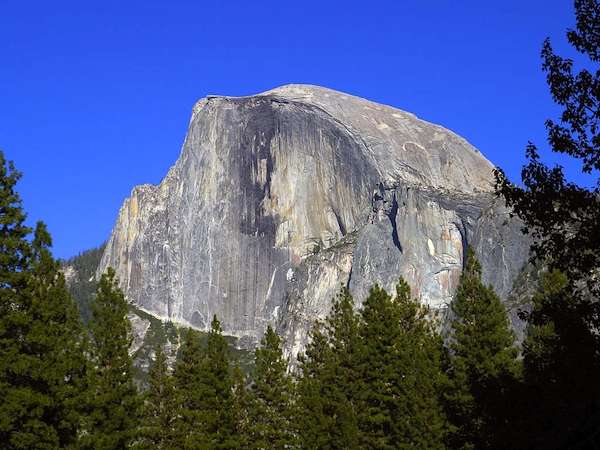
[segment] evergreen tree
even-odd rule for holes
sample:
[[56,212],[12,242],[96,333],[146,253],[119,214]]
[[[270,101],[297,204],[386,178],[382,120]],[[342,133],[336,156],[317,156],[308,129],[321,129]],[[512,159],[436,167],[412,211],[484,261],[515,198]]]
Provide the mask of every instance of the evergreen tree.
[[377,286],[373,287],[360,312],[361,319],[359,333],[361,347],[359,351],[359,367],[362,383],[360,391],[359,422],[362,433],[362,444],[367,448],[393,449],[398,448],[418,448],[429,449],[442,448],[447,425],[441,402],[441,390],[444,383],[444,352],[441,338],[436,332],[428,310],[411,297],[410,286],[401,278],[394,298]]
[[254,449],[270,449],[293,448],[296,444],[296,438],[294,418],[294,386],[291,376],[287,373],[288,360],[283,357],[283,352],[281,348],[281,339],[270,325],[261,341],[261,346],[256,349],[252,384],[250,389],[248,409],[249,423],[247,447]]
[[515,400],[510,398],[510,389],[514,386],[520,369],[517,360],[518,352],[505,308],[491,286],[487,287],[481,282],[481,266],[475,257],[474,250],[469,245],[465,269],[461,274],[455,300],[451,303],[451,310],[454,315],[452,322],[451,350],[453,356],[450,374],[451,386],[447,396],[451,420],[457,428],[452,445],[459,448],[489,448],[500,445],[497,440],[505,438],[508,428],[507,423],[511,414],[508,410],[509,403]]
[[201,377],[203,388],[203,404],[202,404],[204,432],[203,440],[207,445],[216,450],[221,449],[235,449],[240,447],[240,440],[238,431],[239,423],[239,415],[235,408],[235,401],[233,387],[233,379],[230,364],[231,360],[229,347],[222,333],[222,329],[219,321],[215,315],[212,322],[208,337],[206,353],[201,365]]
[[103,244],[99,247],[84,251],[77,256],[64,260],[60,260],[61,270],[74,269],[75,277],[67,284],[72,297],[73,301],[78,307],[79,312],[84,324],[88,323],[91,317],[91,308],[96,288],[95,274],[101,260],[106,244]]
[[38,402],[34,393],[20,381],[26,374],[21,361],[23,336],[26,332],[25,328],[26,310],[22,297],[27,285],[27,273],[31,251],[27,238],[32,230],[25,225],[26,216],[21,205],[21,200],[15,186],[23,174],[15,170],[12,161],[7,163],[2,152],[0,152],[0,353],[3,359],[0,368],[0,446],[7,448],[26,448],[19,445],[23,441],[27,446],[29,439],[23,438],[32,427],[27,425],[33,409],[43,410],[43,405],[35,407]]
[[84,388],[85,361],[83,329],[62,276],[58,271],[58,265],[50,253],[51,239],[43,223],[38,223],[31,244],[27,239],[30,229],[23,225],[25,218],[15,186],[20,176],[11,163],[7,167],[2,153],[0,152],[0,256],[0,351],[3,359],[0,368],[0,446],[7,449],[64,448],[74,445],[80,428],[80,393]]
[[177,424],[179,439],[177,448],[237,449],[241,444],[241,436],[239,432],[240,418],[236,406],[232,373],[230,369],[230,353],[219,322],[216,316],[212,320],[206,348],[200,346],[197,332],[190,330],[181,353],[181,359],[176,366],[174,373],[176,384],[176,394],[180,403]]
[[160,344],[156,351],[155,359],[148,373],[147,386],[143,394],[143,405],[141,415],[141,427],[136,448],[145,449],[167,449],[172,448],[174,440],[175,398],[173,378],[169,372],[166,357]]
[[65,448],[75,444],[80,431],[87,381],[88,360],[86,354],[88,349],[86,335],[76,306],[72,301],[64,276],[59,270],[59,263],[54,260],[50,252],[51,239],[44,224],[40,222],[36,227],[32,244],[33,258],[31,272],[32,276],[30,290],[33,300],[29,314],[32,320],[26,351],[38,359],[36,370],[30,369],[29,376],[37,376],[36,387],[52,400],[51,405],[44,410],[43,420],[57,431],[59,448]]
[[[301,373],[298,383],[299,419],[298,424],[302,447],[326,450],[340,448],[335,444],[337,440],[333,438],[332,434],[337,434],[336,421],[337,416],[333,410],[337,407],[331,398],[334,394],[335,385],[332,381],[331,371],[333,364],[330,358],[330,350],[327,337],[323,331],[321,322],[317,321],[309,334],[309,342],[305,349],[305,353],[298,356]],[[336,380],[339,384],[343,384],[345,380]]]
[[134,370],[129,352],[132,343],[131,324],[127,316],[128,306],[122,291],[118,286],[114,269],[109,268],[99,281],[92,307],[92,317],[89,324],[91,346],[90,350],[92,367],[90,375],[91,390],[89,424],[89,430],[84,437],[84,447],[99,449],[121,449],[130,446],[135,436],[139,421],[140,399],[134,379]]
[[359,448],[358,414],[356,400],[359,387],[358,375],[355,369],[356,361],[356,351],[358,344],[358,317],[354,310],[354,300],[348,289],[343,287],[337,297],[333,299],[331,312],[322,324],[318,320],[310,334],[310,340],[303,355],[299,355],[301,375],[298,384],[299,419],[298,423],[302,448],[327,449],[354,449]]
[[597,351],[600,337],[594,332],[590,332],[590,325],[581,313],[579,295],[570,288],[568,278],[558,270],[552,270],[544,275],[540,292],[534,295],[534,309],[523,316],[529,323],[528,333],[523,346],[525,390],[521,400],[526,404],[521,418],[522,426],[522,442],[534,448],[597,448],[600,444],[600,356]]
[[250,401],[247,389],[246,390],[247,380],[239,363],[235,363],[233,370],[233,384],[234,410],[236,414],[238,426],[237,429],[238,435],[235,439],[240,443],[240,447],[247,448],[249,445],[249,428],[250,424],[249,413],[249,403]]
[[202,414],[204,387],[202,386],[201,367],[205,351],[200,342],[200,332],[190,328],[179,351],[179,356],[173,371],[175,399],[174,406],[175,410],[174,419],[174,443],[173,447],[182,449],[195,448],[193,444],[197,439],[197,435],[203,433],[203,418]]
[[355,303],[353,296],[346,287],[342,287],[337,297],[333,300],[330,314],[324,325],[328,338],[330,362],[330,370],[323,373],[332,377],[329,382],[343,379],[343,383],[330,391],[330,399],[335,408],[332,412],[333,427],[331,428],[332,442],[339,448],[349,449],[358,448],[360,440],[359,435],[357,401],[360,387],[359,374],[356,369],[357,361],[357,352],[360,347],[359,340],[359,315],[354,311]]
[[31,249],[27,237],[33,230],[25,225],[26,215],[23,210],[20,197],[16,189],[16,185],[22,176],[21,172],[16,171],[12,161],[7,162],[3,154],[0,150],[0,276],[2,317],[9,314],[12,308],[13,300],[13,293],[23,288],[25,283],[24,279],[28,265]]

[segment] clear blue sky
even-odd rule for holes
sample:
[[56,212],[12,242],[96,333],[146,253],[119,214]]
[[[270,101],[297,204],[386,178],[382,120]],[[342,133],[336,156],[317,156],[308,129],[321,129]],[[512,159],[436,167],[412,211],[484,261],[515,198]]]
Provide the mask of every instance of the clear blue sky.
[[512,180],[519,181],[527,141],[546,147],[545,119],[557,116],[540,67],[541,42],[550,35],[557,50],[571,51],[564,38],[566,28],[574,26],[573,6],[570,0],[400,0],[379,1],[327,0],[281,1],[125,0],[81,1],[1,0],[0,5],[0,148],[24,175],[18,187],[31,224],[43,219],[54,238],[54,256],[66,258],[107,241],[121,205],[136,184],[159,183],[179,156],[193,104],[205,95],[250,95],[290,83],[317,84],[399,108],[459,133],[495,164],[504,168]]

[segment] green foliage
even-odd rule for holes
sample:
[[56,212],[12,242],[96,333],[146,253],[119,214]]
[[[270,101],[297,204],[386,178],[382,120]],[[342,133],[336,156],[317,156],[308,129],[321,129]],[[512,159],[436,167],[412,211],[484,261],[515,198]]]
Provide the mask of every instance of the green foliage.
[[149,371],[146,388],[143,394],[143,405],[141,415],[141,425],[138,436],[138,441],[135,448],[146,449],[167,449],[172,448],[174,441],[173,427],[175,419],[175,400],[174,381],[169,372],[166,355],[163,353],[162,346],[157,346],[154,362]]
[[294,386],[291,376],[287,374],[288,360],[283,357],[283,352],[281,348],[281,339],[269,325],[261,344],[255,351],[255,364],[253,374],[253,381],[248,396],[248,425],[246,447],[254,449],[267,449],[292,448],[296,445],[294,398]]
[[198,331],[190,328],[179,351],[179,357],[173,372],[175,387],[176,409],[175,418],[175,446],[179,448],[191,448],[187,441],[193,440],[196,434],[201,432],[202,422],[202,389],[201,368],[204,349],[200,343],[200,335]]
[[24,224],[26,216],[21,205],[21,200],[15,186],[23,174],[15,170],[12,160],[7,163],[2,152],[0,152],[0,249],[0,274],[2,309],[2,315],[8,314],[11,307],[12,290],[17,290],[23,287],[25,274],[31,249],[26,239],[32,230]]
[[193,448],[230,449],[237,448],[241,445],[240,422],[240,413],[236,408],[236,400],[234,396],[234,382],[230,366],[230,356],[227,342],[223,336],[220,323],[215,315],[212,321],[206,348],[199,344],[199,333],[190,329],[185,342],[181,349],[181,357],[174,369],[176,395],[178,400],[176,428],[177,434],[176,447],[184,449]]
[[91,317],[91,308],[96,288],[96,280],[95,276],[106,244],[102,244],[100,247],[85,251],[74,257],[60,261],[62,271],[68,268],[72,268],[74,272],[74,279],[70,279],[68,284],[73,301],[77,304],[79,311],[84,323],[88,323]]
[[[594,187],[582,187],[567,181],[560,166],[551,169],[541,162],[536,147],[531,143],[527,149],[528,164],[523,169],[522,176],[525,188],[511,185],[501,170],[496,172],[497,192],[506,198],[507,203],[524,222],[526,232],[530,231],[536,240],[533,246],[533,258],[548,262],[550,270],[543,283],[541,292],[535,295],[533,312],[523,315],[529,324],[528,336],[524,344],[524,374],[522,436],[530,445],[541,448],[593,448],[599,445],[600,415],[598,371],[598,331],[600,324],[600,222],[600,177]],[[549,143],[553,152],[567,154],[580,163],[582,172],[595,176],[600,173],[600,69],[600,3],[596,0],[574,0],[576,27],[567,31],[567,41],[578,52],[577,61],[556,55],[549,39],[544,42],[542,50],[542,65],[553,100],[562,110],[559,121],[551,120],[546,121]],[[581,70],[575,70],[574,62],[581,62]]]
[[347,288],[343,288],[333,301],[331,312],[323,323],[317,322],[310,334],[310,341],[305,350],[305,355],[299,355],[301,375],[298,384],[299,399],[298,425],[303,448],[326,449],[345,449],[358,448],[359,436],[357,403],[358,375],[354,369],[356,362],[356,348],[358,344],[358,317],[354,311],[354,300]]
[[72,266],[76,273],[76,280],[79,281],[89,280],[89,278],[95,275],[106,247],[106,243],[104,243],[98,247],[84,251],[77,255],[66,260],[60,260],[61,268]]
[[441,390],[444,385],[445,360],[442,339],[435,331],[435,324],[428,314],[428,310],[411,298],[410,286],[401,278],[393,298],[378,286],[373,287],[360,312],[359,340],[360,399],[359,422],[363,437],[362,442],[366,448],[420,448],[427,449],[442,448],[448,425],[443,410],[441,401]]
[[52,406],[45,410],[45,422],[49,423],[58,432],[59,446],[64,447],[74,444],[80,427],[84,392],[87,388],[87,341],[81,320],[67,288],[64,276],[59,271],[59,264],[55,262],[49,250],[51,239],[42,222],[37,224],[32,245],[33,251],[33,259],[31,271],[33,277],[31,286],[33,303],[29,314],[36,326],[30,329],[29,348],[39,359],[39,377],[37,386],[41,388],[40,382],[43,378],[47,395],[53,399]]
[[552,270],[544,275],[540,293],[534,294],[534,310],[524,315],[529,324],[528,334],[523,345],[524,361],[524,384],[522,430],[523,442],[529,442],[541,448],[590,448],[600,446],[600,382],[599,337],[581,312],[582,303],[578,293],[572,291],[568,278],[558,270]]
[[450,388],[446,395],[450,417],[456,428],[452,441],[452,446],[460,448],[488,448],[500,445],[497,441],[506,437],[508,422],[511,416],[509,393],[515,385],[519,375],[518,350],[515,344],[515,338],[504,306],[491,286],[485,286],[481,280],[481,265],[475,258],[473,248],[468,247],[466,266],[461,275],[455,299],[450,306],[453,314],[451,344],[452,358],[450,376]]
[[[505,198],[508,204],[525,223],[525,232],[531,232],[536,241],[532,248],[534,258],[542,261],[551,260],[552,267],[560,270],[566,274],[571,282],[582,281],[587,284],[587,288],[597,295],[600,291],[600,196],[600,177],[594,188],[581,187],[567,181],[560,166],[551,169],[541,162],[536,146],[530,143],[527,149],[528,164],[523,168],[522,177],[525,188],[512,185],[500,169],[496,170],[497,192]],[[593,72],[585,68],[575,73],[573,69],[574,61],[555,54],[548,38],[543,44],[542,55],[544,70],[553,100],[563,109],[559,123],[549,119],[546,123],[549,143],[553,152],[566,154],[578,160],[584,173],[600,173],[600,88],[600,71]],[[598,69],[600,37],[600,5],[597,0],[575,0],[576,28],[567,32],[567,40],[582,56],[584,66]]]
[[202,409],[204,414],[203,427],[204,435],[202,440],[215,449],[229,449],[239,447],[238,418],[238,413],[235,409],[235,400],[233,394],[233,378],[230,368],[231,358],[227,342],[223,336],[220,323],[215,315],[211,324],[205,357],[201,366],[201,380],[203,381],[204,395]]
[[32,242],[27,241],[30,229],[24,225],[25,216],[15,186],[21,176],[0,152],[0,282],[0,354],[3,360],[0,369],[0,447],[8,449],[52,449],[73,446],[79,431],[81,394],[84,389],[85,371],[85,338],[82,326],[65,285],[64,277],[58,272],[58,265],[50,254],[51,239],[43,222],[37,224]]
[[90,352],[93,367],[90,372],[91,395],[90,401],[89,429],[84,438],[84,446],[96,449],[120,449],[131,445],[138,426],[140,399],[134,379],[134,370],[129,352],[132,342],[131,325],[127,316],[128,306],[122,291],[118,286],[114,269],[110,268],[102,276],[97,287],[96,296],[92,305],[92,315],[89,325],[91,347]]
[[[184,342],[189,328],[181,326],[170,321],[164,322],[160,319],[136,307],[135,305],[129,304],[129,309],[130,313],[145,321],[149,322],[149,326],[143,337],[141,344],[134,354],[134,365],[137,369],[136,376],[136,381],[142,385],[144,385],[148,376],[148,372],[147,368],[151,366],[154,360],[154,354],[158,346],[162,347],[164,351],[168,352],[178,346],[179,342]],[[231,359],[237,362],[241,367],[245,374],[249,373],[253,365],[254,352],[243,348],[236,348],[237,338],[230,336],[224,336],[230,349]],[[203,346],[207,345],[209,332],[198,331],[198,337],[199,341]],[[174,354],[167,354],[170,359],[177,356]]]
[[409,286],[401,279],[393,298],[377,286],[372,289],[359,314],[354,313],[354,299],[345,287],[333,302],[332,311],[323,324],[318,323],[313,331],[304,356],[300,358],[302,374],[298,385],[299,395],[302,443],[304,448],[342,449],[367,448],[442,448],[448,425],[441,404],[441,390],[444,384],[445,356],[442,339],[435,331],[435,323],[428,314],[427,309],[411,298]]
[[250,423],[249,414],[249,403],[250,401],[246,384],[247,379],[239,363],[236,363],[233,368],[233,391],[234,403],[233,408],[236,413],[238,423],[236,441],[240,443],[240,447],[248,447],[249,443],[249,427]]

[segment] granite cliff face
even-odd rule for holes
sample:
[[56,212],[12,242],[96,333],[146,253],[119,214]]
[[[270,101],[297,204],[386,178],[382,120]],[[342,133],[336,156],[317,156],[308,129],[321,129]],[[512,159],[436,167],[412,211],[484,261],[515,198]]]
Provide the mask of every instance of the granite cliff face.
[[214,313],[219,317],[226,333],[240,337],[249,347],[259,340],[268,324],[275,325],[284,336],[293,355],[306,342],[306,333],[316,317],[324,317],[341,284],[348,285],[360,303],[374,282],[391,289],[402,274],[420,300],[436,308],[444,308],[451,301],[462,267],[467,244],[473,245],[484,267],[484,278],[505,298],[527,255],[526,241],[499,201],[493,198],[493,165],[463,139],[442,127],[421,121],[412,114],[323,88],[303,85],[290,85],[250,97],[208,97],[195,104],[180,158],[158,186],[145,185],[134,188],[130,198],[124,201],[98,271],[114,266],[129,301],[158,317],[207,329]]

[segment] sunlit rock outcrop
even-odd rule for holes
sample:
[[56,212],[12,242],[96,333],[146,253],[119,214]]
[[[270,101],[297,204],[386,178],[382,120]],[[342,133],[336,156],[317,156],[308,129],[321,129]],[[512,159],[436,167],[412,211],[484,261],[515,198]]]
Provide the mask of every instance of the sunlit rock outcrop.
[[128,299],[139,307],[163,319],[207,329],[216,313],[225,331],[251,346],[261,337],[268,323],[279,328],[293,354],[305,343],[307,329],[317,317],[324,317],[341,284],[349,286],[359,303],[375,282],[391,290],[401,274],[407,279],[419,299],[435,308],[445,308],[454,294],[468,243],[474,246],[483,265],[485,279],[505,298],[527,255],[527,245],[516,224],[493,194],[493,165],[463,139],[444,128],[420,120],[410,113],[316,86],[290,85],[250,97],[206,97],[194,106],[189,128],[179,159],[159,186],[137,186],[122,206],[98,271],[114,266]]

